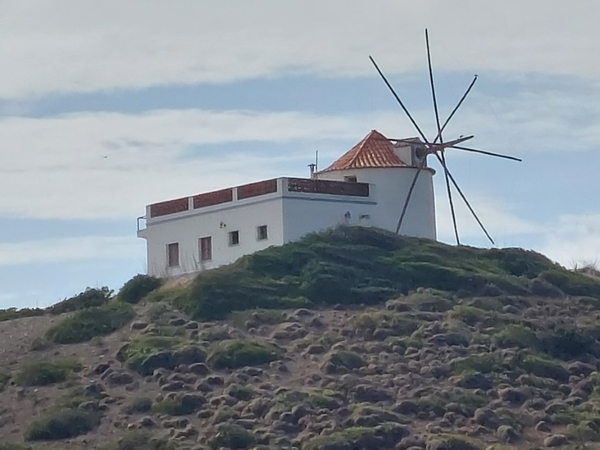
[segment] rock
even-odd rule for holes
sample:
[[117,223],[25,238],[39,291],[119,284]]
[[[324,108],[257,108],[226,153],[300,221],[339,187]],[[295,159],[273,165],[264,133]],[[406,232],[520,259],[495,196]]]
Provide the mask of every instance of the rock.
[[259,377],[263,375],[264,374],[264,370],[259,368],[253,367],[245,367],[242,372],[252,377]]
[[185,327],[186,329],[191,330],[196,330],[199,328],[199,324],[197,322],[191,321],[185,325]]
[[392,400],[392,395],[386,390],[378,387],[365,385],[359,385],[353,392],[354,399],[359,402],[366,402],[375,403],[384,401],[388,401]]
[[520,437],[516,430],[512,427],[507,425],[502,425],[497,429],[496,434],[501,442],[508,444],[514,443],[518,441]]
[[325,327],[325,323],[318,317],[313,317],[308,323],[309,326],[316,328],[321,328]]
[[100,406],[99,402],[95,400],[91,400],[93,401],[89,401],[81,403],[78,407],[79,410],[82,411],[92,412],[101,410],[102,409],[107,409],[107,405]]
[[299,317],[307,317],[312,316],[316,313],[305,308],[300,308],[295,311],[294,311],[293,315]]
[[103,374],[110,368],[109,364],[103,363],[101,364],[99,364],[94,368],[93,372],[98,375],[102,375]]
[[105,393],[105,391],[104,386],[100,383],[93,383],[89,385],[84,389],[84,395],[85,397],[89,397],[101,399],[106,397],[108,394]]
[[190,345],[174,352],[172,356],[174,366],[183,365],[190,365],[196,363],[201,363],[206,362],[207,353],[204,349],[198,346]]
[[189,424],[189,419],[185,418],[173,418],[171,419],[166,419],[162,421],[162,427],[165,428],[186,428]]
[[546,407],[544,411],[546,414],[551,415],[555,414],[559,412],[567,410],[570,406],[564,402],[560,401],[555,401]]
[[206,375],[211,372],[210,371],[210,370],[206,364],[202,362],[198,363],[195,363],[188,366],[187,369],[192,373],[199,375]]
[[500,398],[505,401],[514,405],[521,405],[531,397],[531,391],[523,388],[505,388],[498,391]]
[[130,328],[133,330],[142,330],[148,327],[149,324],[147,322],[143,321],[135,321],[131,323]]
[[571,375],[582,375],[586,378],[588,376],[596,370],[596,367],[590,364],[585,363],[580,361],[576,361],[568,365],[567,369]]
[[392,410],[397,413],[407,415],[417,414],[419,411],[419,407],[417,403],[410,400],[404,400],[393,406]]
[[458,386],[467,389],[480,389],[487,390],[492,389],[494,385],[492,379],[488,376],[478,372],[471,373],[473,374],[466,375],[458,380],[457,383]]
[[202,406],[207,403],[207,399],[203,395],[199,394],[192,393],[188,393],[181,396],[181,403],[183,408],[195,411],[199,409]]
[[324,346],[319,344],[312,344],[314,345],[310,345],[307,349],[305,353],[313,355],[322,354],[326,352],[326,350]]
[[187,322],[187,320],[183,318],[174,318],[176,319],[172,319],[167,323],[171,326],[173,326],[177,327],[185,325]]
[[115,386],[116,385],[124,385],[134,382],[134,377],[130,373],[123,371],[115,371],[106,377],[107,384]]
[[161,390],[165,392],[173,392],[178,391],[184,388],[185,384],[184,382],[180,381],[172,381],[165,384],[161,387]]
[[146,416],[141,419],[138,423],[139,427],[144,428],[152,428],[156,427],[156,423],[154,421],[152,417]]
[[485,408],[478,408],[474,413],[473,420],[478,424],[486,427],[493,428],[497,428],[498,422],[496,415],[491,409]]
[[548,433],[552,431],[550,425],[545,421],[539,421],[535,426],[536,431]]
[[558,434],[547,437],[544,441],[544,446],[549,447],[556,447],[560,446],[567,445],[569,442],[566,436],[561,434]]
[[213,385],[221,386],[225,384],[223,377],[222,377],[218,375],[212,375],[214,376],[210,376],[206,377],[204,381],[206,381],[208,384]]
[[174,438],[177,439],[187,439],[197,435],[199,433],[192,426],[188,426],[184,429],[178,431],[174,433]]
[[289,322],[281,324],[275,329],[271,335],[272,339],[288,340],[292,340],[304,338],[308,334],[308,330],[305,329],[303,325],[297,322]]

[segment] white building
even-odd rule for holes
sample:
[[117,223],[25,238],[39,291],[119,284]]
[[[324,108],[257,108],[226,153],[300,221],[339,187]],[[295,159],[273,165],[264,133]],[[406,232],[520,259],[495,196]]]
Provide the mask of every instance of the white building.
[[[298,239],[311,232],[321,231],[342,224],[375,227],[395,232],[405,198],[423,154],[423,144],[417,137],[393,143],[377,131],[371,131],[364,139],[324,170],[312,174],[310,178],[278,178],[153,204],[146,207],[146,215],[138,219],[138,237],[146,238],[148,274],[161,277],[174,276],[216,267],[233,262],[240,257],[274,245],[281,245]],[[404,235],[436,239],[434,194],[432,178],[435,172],[426,165],[418,179],[400,233]]]

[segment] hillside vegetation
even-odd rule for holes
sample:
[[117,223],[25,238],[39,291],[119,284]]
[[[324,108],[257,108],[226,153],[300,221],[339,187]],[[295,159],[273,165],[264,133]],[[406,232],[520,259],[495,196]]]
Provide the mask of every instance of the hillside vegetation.
[[187,293],[178,295],[176,305],[197,319],[222,319],[233,311],[247,309],[352,304],[375,305],[423,286],[446,291],[461,296],[533,295],[554,296],[570,295],[583,296],[600,296],[600,284],[590,278],[564,269],[540,254],[520,249],[483,249],[451,246],[432,241],[401,237],[372,229],[343,227],[324,233],[314,234],[300,241],[281,247],[274,247],[246,257],[231,265],[203,273],[197,277]]
[[519,249],[483,249],[450,246],[426,240],[403,238],[377,230],[341,228],[242,258],[233,265],[200,274],[187,284],[166,282],[140,274],[132,279],[115,294],[110,288],[88,289],[47,309],[0,311],[0,331],[4,342],[0,356],[0,450],[48,449],[157,450],[287,449],[302,450],[472,450],[522,448],[600,448],[600,280],[593,271],[571,272],[536,253]]

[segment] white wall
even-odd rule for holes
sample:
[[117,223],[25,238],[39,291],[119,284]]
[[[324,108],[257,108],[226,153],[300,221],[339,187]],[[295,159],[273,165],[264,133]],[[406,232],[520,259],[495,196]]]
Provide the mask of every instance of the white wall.
[[[238,201],[229,205],[223,204],[193,210],[188,213],[155,218],[147,224],[147,228],[138,233],[147,240],[148,274],[161,277],[178,275],[213,268],[230,263],[242,256],[275,245],[283,245],[282,198],[276,193]],[[199,252],[199,238],[212,235],[212,260],[201,263]],[[180,266],[168,268],[167,245],[175,242],[179,242]],[[236,246],[228,246],[228,232],[239,230],[240,244]],[[256,227],[267,224],[268,240],[258,240]],[[221,222],[226,226],[221,228]]]
[[[371,224],[376,227],[395,232],[399,217],[411,183],[417,169],[412,167],[404,167],[400,168],[366,168],[327,172],[318,174],[318,179],[343,180],[345,176],[356,176],[358,182],[365,182],[375,185],[373,198],[378,203],[375,211],[371,216]],[[400,232],[403,235],[436,239],[435,206],[433,187],[433,178],[434,171],[430,169],[423,169],[420,174],[411,198]]]
[[[138,236],[145,238],[147,242],[148,274],[161,277],[172,276],[209,269],[233,262],[240,257],[269,247],[297,240],[309,233],[321,231],[341,224],[371,226],[395,232],[400,213],[410,185],[417,168],[369,168],[327,172],[317,176],[321,179],[344,181],[344,176],[356,176],[358,182],[369,183],[369,197],[362,197],[299,192],[288,192],[286,179],[277,179],[279,191],[241,200],[234,193],[234,201],[179,213],[152,218],[147,221],[147,228],[138,232]],[[410,202],[400,234],[436,239],[435,211],[432,176],[435,171],[427,168],[421,172]],[[199,239],[206,236],[212,236],[212,261],[200,262]],[[180,267],[168,267],[168,243],[179,243]],[[257,226],[268,225],[268,240],[257,240]],[[228,232],[239,230],[240,245],[230,246]]]
[[[283,206],[283,217],[284,239],[285,243],[297,240],[309,233],[321,231],[343,224],[353,225],[372,226],[372,218],[375,212],[376,205],[372,199],[373,186],[370,186],[371,197],[358,197],[318,194],[305,194],[296,195],[289,193],[284,197]],[[350,212],[350,218],[345,218],[346,212]],[[362,214],[369,217],[360,218]]]

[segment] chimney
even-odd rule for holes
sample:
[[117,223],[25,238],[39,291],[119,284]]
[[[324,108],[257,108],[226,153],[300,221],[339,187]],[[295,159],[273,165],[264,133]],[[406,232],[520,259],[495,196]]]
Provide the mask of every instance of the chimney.
[[313,179],[314,177],[316,166],[316,164],[314,163],[310,164],[308,166],[310,169],[310,178]]

